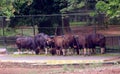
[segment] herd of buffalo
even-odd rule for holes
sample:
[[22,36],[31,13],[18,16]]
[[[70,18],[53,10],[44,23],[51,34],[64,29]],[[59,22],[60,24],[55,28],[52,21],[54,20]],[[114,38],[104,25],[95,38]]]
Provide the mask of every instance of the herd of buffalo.
[[21,36],[16,39],[16,44],[19,52],[23,49],[31,50],[35,52],[35,54],[40,54],[41,50],[42,52],[43,50],[46,55],[48,52],[52,54],[53,55],[66,55],[71,53],[70,50],[70,49],[76,53],[78,54],[89,55],[96,53],[96,46],[99,46],[101,48],[101,52],[100,52],[101,54],[105,53],[105,36],[101,34],[96,34],[82,35],[78,35],[66,34],[59,36],[50,36],[46,34],[42,33],[40,33],[34,36],[35,37],[30,37],[26,36],[26,37]]

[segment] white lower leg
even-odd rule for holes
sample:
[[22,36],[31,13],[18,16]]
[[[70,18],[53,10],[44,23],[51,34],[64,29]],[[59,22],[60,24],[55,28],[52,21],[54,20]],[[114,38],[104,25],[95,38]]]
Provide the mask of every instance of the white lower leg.
[[60,50],[56,50],[56,54],[59,55],[60,55]]
[[87,49],[85,47],[83,50],[84,55],[88,54],[87,53]]
[[22,54],[21,49],[18,49],[18,54]]
[[62,49],[63,55],[65,55],[65,49]]
[[101,54],[104,54],[105,52],[105,48],[101,48]]
[[46,56],[48,54],[48,50],[49,49],[45,48],[45,52]]

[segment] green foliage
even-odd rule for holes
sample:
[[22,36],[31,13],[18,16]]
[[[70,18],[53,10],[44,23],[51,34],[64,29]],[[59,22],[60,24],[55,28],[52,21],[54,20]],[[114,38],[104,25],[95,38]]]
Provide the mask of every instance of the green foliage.
[[27,8],[32,2],[32,0],[16,0],[13,2],[13,6],[15,10],[14,13],[16,15],[23,15],[21,14],[25,15],[21,12],[24,11],[26,8],[27,10]]
[[68,4],[66,5],[68,6],[62,9],[61,10],[62,13],[69,12],[67,11],[72,11],[83,7],[84,5],[85,7],[85,1],[81,0],[68,0],[67,2]]
[[118,16],[119,15],[120,16],[119,12],[120,10],[120,1],[118,0],[109,0],[109,10],[108,8],[107,14],[111,16],[112,18]]
[[92,17],[96,16],[97,14],[97,12],[95,11],[91,12],[88,14]]
[[[96,5],[97,12],[98,11],[101,13],[106,13],[106,16],[108,16],[111,24],[120,24],[119,20],[120,22],[119,16],[120,18],[120,0],[109,0],[105,1],[98,1]],[[115,20],[117,21],[114,21]]]
[[14,15],[18,17],[13,17],[9,18],[11,19],[9,27],[15,28],[13,27],[17,26],[30,25],[31,25],[31,22],[30,22],[32,19],[32,17],[27,16],[29,17],[20,17],[18,16],[24,15],[28,15],[28,13],[29,7],[28,9],[29,6],[32,2],[32,0],[15,0],[12,4],[14,8]]
[[[43,27],[54,27],[54,24],[60,25],[61,23],[60,24],[61,19],[61,16],[50,17],[49,15],[54,14],[59,14],[61,9],[65,7],[66,7],[66,0],[32,0],[34,1],[28,0],[16,0],[13,4],[13,6],[15,9],[14,15],[18,17],[13,17],[12,17],[10,22],[11,22],[9,26],[12,27],[25,25],[29,25],[32,26],[36,25],[40,28],[38,28],[39,32],[52,32],[51,30],[47,30]],[[26,15],[25,17],[23,16],[22,18],[21,15]],[[36,16],[29,16],[31,15],[38,15]],[[46,15],[48,16],[43,16]],[[19,17],[17,16],[21,16]]]
[[106,12],[108,8],[108,4],[103,1],[98,1],[96,5],[96,10],[102,13],[105,13]]
[[14,9],[12,5],[13,0],[1,0],[0,5],[0,16],[7,16],[9,19],[9,17],[14,15],[14,13],[13,15]]

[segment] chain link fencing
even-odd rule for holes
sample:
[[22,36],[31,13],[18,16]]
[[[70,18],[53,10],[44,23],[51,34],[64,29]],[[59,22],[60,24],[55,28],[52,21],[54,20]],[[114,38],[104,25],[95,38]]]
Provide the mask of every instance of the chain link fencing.
[[[70,33],[74,35],[82,34],[97,33],[98,30],[100,29],[104,29],[106,28],[106,24],[105,22],[106,16],[105,18],[104,14],[100,17],[95,17],[89,16],[89,13],[71,13],[69,14],[60,14],[44,15],[28,15],[20,16],[10,17],[10,19],[7,18],[2,16],[0,18],[0,48],[7,48],[9,52],[10,51],[16,51],[16,48],[15,41],[18,36],[33,36],[39,33],[43,32],[47,34],[52,36],[53,35],[62,35],[66,33]],[[113,38],[107,37],[108,39],[106,40],[110,42],[106,42],[109,49],[110,44],[108,43],[114,43],[114,41],[119,42],[116,44],[111,44],[113,45],[112,49],[116,47],[114,46],[117,45],[117,48],[118,50],[120,47],[119,43],[120,44],[119,40],[120,40],[118,37],[117,40],[113,40],[114,37],[113,35]],[[113,41],[110,41],[111,40]]]

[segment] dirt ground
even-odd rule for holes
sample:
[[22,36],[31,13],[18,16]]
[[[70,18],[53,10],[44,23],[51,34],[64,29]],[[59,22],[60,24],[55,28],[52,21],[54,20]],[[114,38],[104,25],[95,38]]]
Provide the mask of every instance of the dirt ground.
[[[111,25],[109,26],[107,27],[109,28],[96,28],[96,32],[99,33],[103,34],[107,36],[116,36],[120,35],[120,25]],[[94,33],[95,31],[95,30],[94,26],[87,26],[83,27],[72,27],[72,30],[74,34],[78,34],[79,36],[80,33],[85,34]]]
[[48,66],[44,65],[37,65],[25,63],[12,63],[8,62],[4,63],[0,62],[0,74],[120,74],[120,64],[114,64],[116,65],[110,64],[91,64],[87,65],[89,64],[85,64],[69,65],[57,65],[53,66],[52,64],[52,66],[48,65],[50,66],[46,65]]

